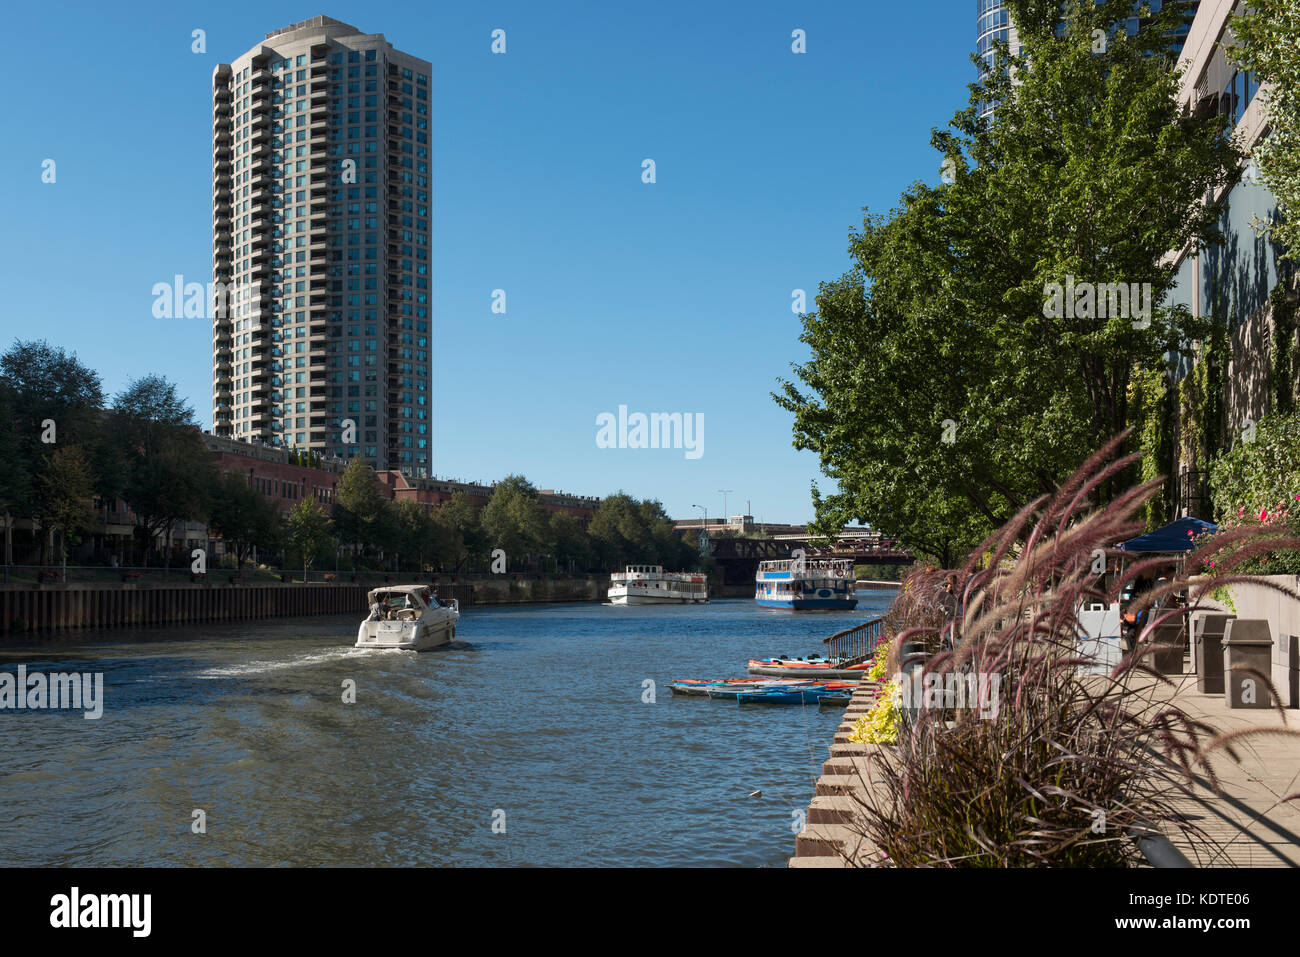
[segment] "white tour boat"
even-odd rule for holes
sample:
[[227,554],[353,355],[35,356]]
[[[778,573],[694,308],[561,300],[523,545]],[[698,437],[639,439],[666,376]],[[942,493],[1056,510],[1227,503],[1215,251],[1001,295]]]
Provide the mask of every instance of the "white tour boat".
[[621,605],[707,603],[707,576],[686,572],[665,572],[662,566],[654,565],[627,566],[625,573],[611,573],[611,584],[608,590],[609,603]]
[[453,641],[459,616],[458,600],[438,600],[430,587],[419,585],[395,585],[371,590],[367,597],[371,614],[360,624],[355,647],[366,649],[396,649],[422,651]]

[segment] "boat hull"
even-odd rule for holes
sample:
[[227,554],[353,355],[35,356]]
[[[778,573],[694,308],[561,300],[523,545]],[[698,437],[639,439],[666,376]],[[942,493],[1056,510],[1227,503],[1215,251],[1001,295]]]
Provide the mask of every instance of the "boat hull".
[[458,615],[453,612],[427,620],[428,616],[416,622],[364,621],[360,626],[354,648],[369,650],[395,650],[426,651],[454,641]]
[[672,597],[617,593],[611,591],[608,596],[609,603],[617,605],[646,605],[669,604],[686,604],[707,603],[707,599],[694,599],[682,597]]
[[819,703],[820,699],[831,693],[815,688],[796,689],[742,692],[737,693],[736,697],[738,704],[812,704]]
[[861,679],[866,673],[862,670],[815,668],[806,668],[773,666],[751,665],[747,668],[748,673],[756,675],[784,677],[802,677],[832,679]]
[[845,610],[852,610],[856,608],[857,598],[812,598],[778,599],[756,598],[756,603],[762,607],[796,610],[830,609]]

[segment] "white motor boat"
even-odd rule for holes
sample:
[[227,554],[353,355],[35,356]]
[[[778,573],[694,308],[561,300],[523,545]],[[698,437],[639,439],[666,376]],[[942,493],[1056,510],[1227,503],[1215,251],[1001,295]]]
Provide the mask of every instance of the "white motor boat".
[[454,639],[459,615],[458,600],[439,600],[430,587],[421,585],[396,585],[371,590],[366,597],[372,613],[360,624],[355,647],[363,649],[394,649],[422,651],[448,643]]

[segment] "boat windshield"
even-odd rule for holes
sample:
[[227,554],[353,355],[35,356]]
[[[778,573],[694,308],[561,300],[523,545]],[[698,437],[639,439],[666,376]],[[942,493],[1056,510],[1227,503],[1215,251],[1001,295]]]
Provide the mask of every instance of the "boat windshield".
[[399,611],[405,609],[411,609],[422,610],[429,607],[429,600],[419,593],[405,592],[385,592],[377,595],[375,600],[379,603],[384,612]]

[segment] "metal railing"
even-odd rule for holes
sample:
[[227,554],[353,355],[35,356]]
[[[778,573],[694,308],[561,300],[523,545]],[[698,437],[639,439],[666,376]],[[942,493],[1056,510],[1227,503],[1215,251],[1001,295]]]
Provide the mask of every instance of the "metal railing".
[[823,639],[828,649],[828,657],[855,658],[873,654],[877,645],[884,636],[884,618],[877,618],[855,627],[834,634]]

